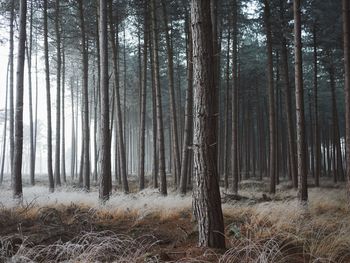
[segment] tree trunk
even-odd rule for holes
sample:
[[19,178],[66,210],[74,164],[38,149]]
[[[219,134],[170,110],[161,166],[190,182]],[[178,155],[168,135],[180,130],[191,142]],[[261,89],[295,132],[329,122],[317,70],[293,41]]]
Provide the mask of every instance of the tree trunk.
[[162,99],[160,82],[159,69],[158,44],[158,31],[156,15],[156,5],[155,0],[151,0],[152,27],[152,46],[153,50],[152,55],[153,55],[154,71],[153,71],[155,86],[156,95],[157,121],[157,138],[159,150],[159,167],[160,187],[160,191],[162,195],[167,195],[167,187],[165,161],[164,133],[163,126]]
[[6,143],[7,127],[8,105],[8,100],[9,80],[9,72],[10,60],[7,66],[6,83],[5,102],[5,112],[4,123],[3,140],[2,159],[1,163],[0,180],[0,185],[2,184],[4,176],[4,169],[6,150]]
[[233,43],[233,50],[232,77],[233,81],[232,94],[232,152],[231,156],[232,160],[232,169],[233,179],[232,190],[234,194],[238,194],[238,184],[239,178],[238,157],[239,151],[238,140],[239,126],[238,128],[239,104],[238,106],[239,100],[239,95],[238,90],[239,88],[238,83],[237,70],[238,66],[237,57],[238,50],[237,52],[238,45],[237,41],[238,31],[238,22],[237,24],[238,16],[238,11],[237,0],[233,0],[233,18],[232,22],[233,24],[233,35],[232,39]]
[[82,102],[83,112],[82,110],[83,118],[83,133],[84,145],[85,149],[83,155],[84,162],[83,163],[83,186],[85,191],[90,191],[90,139],[89,116],[89,112],[88,77],[89,72],[88,69],[88,53],[87,42],[85,33],[85,29],[83,0],[79,0],[80,29],[81,30],[82,58],[83,69],[82,90],[82,95],[83,97]]
[[346,140],[345,145],[346,143],[346,170],[347,186],[347,190],[348,200],[350,200],[350,55],[349,51],[350,47],[349,40],[350,40],[349,31],[349,22],[350,24],[349,13],[350,9],[348,0],[342,0],[343,16],[343,34],[344,56],[344,70],[345,82],[344,86],[345,96],[345,111],[346,129],[345,134]]
[[77,118],[74,113],[74,94],[73,90],[74,88],[74,84],[73,77],[71,77],[70,85],[71,87],[71,108],[72,120],[71,143],[71,179],[74,180],[75,174],[75,161],[76,149],[75,144],[76,146],[75,129],[75,118]]
[[139,140],[139,145],[140,149],[139,154],[139,190],[143,190],[145,187],[145,131],[146,111],[146,107],[147,85],[147,56],[148,34],[148,5],[147,1],[144,1],[144,33],[143,54],[141,83],[140,100],[140,117]]
[[319,180],[321,172],[321,145],[320,140],[319,123],[318,118],[319,120],[318,107],[318,67],[317,62],[318,58],[317,49],[317,45],[316,24],[314,24],[313,27],[313,65],[314,69],[313,74],[313,79],[314,101],[314,135],[315,139],[314,143],[315,149],[315,186],[319,188]]
[[295,59],[295,85],[296,107],[296,117],[297,139],[297,152],[298,174],[299,181],[298,192],[299,199],[302,203],[307,202],[308,198],[307,181],[306,154],[305,131],[305,122],[304,105],[303,82],[302,59],[301,27],[300,0],[294,0],[293,6],[294,22],[294,37]]
[[65,182],[66,184],[66,172],[65,153],[65,56],[64,47],[62,46],[62,92],[62,138],[61,157],[61,172],[64,184]]
[[264,0],[264,4],[265,4],[264,8],[265,24],[266,33],[267,57],[267,68],[268,92],[268,96],[269,114],[268,112],[269,118],[269,143],[270,141],[269,150],[269,162],[270,184],[270,193],[275,195],[276,189],[276,168],[275,170],[276,162],[276,138],[275,105],[275,101],[273,73],[273,65],[272,42],[272,36],[270,16],[270,0]]
[[100,137],[100,175],[99,182],[100,186],[99,193],[99,197],[102,202],[104,202],[109,199],[110,191],[109,184],[111,176],[111,158],[109,122],[109,93],[108,84],[109,80],[108,75],[108,48],[107,15],[107,0],[100,0],[99,3],[99,30],[100,50],[99,54],[100,58],[101,78],[100,76],[101,84],[100,82],[101,105],[100,120],[101,118]]
[[194,213],[199,225],[199,246],[205,246],[219,248],[225,248],[224,226],[221,205],[221,201],[218,180],[217,168],[216,147],[211,147],[217,142],[216,131],[212,126],[213,119],[216,112],[215,103],[216,98],[211,96],[210,90],[215,87],[214,77],[213,48],[212,27],[210,17],[210,0],[191,0],[191,23],[193,31],[193,56],[194,78],[194,132],[193,141],[195,176],[195,180],[193,194],[193,201]]
[[49,61],[48,48],[48,22],[47,5],[48,7],[47,1],[49,0],[44,0],[44,40],[45,65],[46,92],[47,114],[47,156],[48,154],[47,161],[47,165],[49,181],[49,188],[50,192],[54,192],[54,180],[52,168],[52,137],[51,114],[51,108],[50,85]]
[[10,98],[9,97],[10,103],[10,114],[9,118],[10,134],[10,157],[11,177],[11,183],[13,183],[13,175],[14,175],[13,171],[14,145],[14,122],[15,124],[14,117],[14,34],[15,6],[15,1],[11,1],[10,20],[10,33],[9,50],[10,72],[10,90],[9,94]]
[[16,95],[16,103],[15,126],[15,140],[14,149],[13,172],[13,197],[17,199],[22,199],[22,165],[23,143],[23,106],[24,84],[24,69],[25,53],[26,31],[26,24],[27,0],[20,0],[20,7],[19,30],[18,51],[17,56]]
[[185,115],[184,134],[183,139],[182,160],[181,165],[180,188],[180,194],[185,195],[187,190],[187,183],[190,176],[189,171],[189,163],[190,153],[191,139],[193,135],[193,65],[192,60],[193,54],[192,35],[192,31],[188,21],[188,16],[186,13],[186,20],[185,24],[188,37],[187,65],[187,85],[186,96]]
[[110,1],[109,4],[110,5],[109,10],[109,18],[111,37],[111,43],[113,55],[113,65],[115,84],[115,95],[116,111],[115,115],[116,119],[116,138],[118,147],[118,151],[120,159],[120,168],[121,174],[120,174],[122,181],[123,189],[124,193],[129,193],[129,188],[127,178],[127,171],[126,154],[123,133],[123,124],[121,107],[120,102],[119,85],[119,81],[118,54],[117,49],[118,47],[115,42],[115,32],[113,22],[112,5],[112,1]]
[[56,35],[57,55],[57,61],[56,68],[57,72],[56,77],[56,135],[55,133],[56,138],[55,153],[55,167],[54,174],[55,182],[56,186],[61,186],[60,165],[60,147],[61,117],[60,115],[61,111],[61,107],[60,103],[61,95],[61,84],[60,86],[61,80],[61,41],[59,19],[60,14],[59,7],[60,3],[59,0],[56,0],[55,26]]
[[180,182],[180,174],[181,168],[179,146],[178,138],[177,117],[177,113],[175,101],[174,78],[173,54],[173,49],[171,43],[171,37],[169,34],[168,18],[167,13],[166,4],[165,0],[162,0],[163,17],[165,28],[165,32],[167,52],[168,81],[169,93],[170,115],[171,121],[172,145],[174,169],[175,173],[174,174],[175,184],[175,188]]

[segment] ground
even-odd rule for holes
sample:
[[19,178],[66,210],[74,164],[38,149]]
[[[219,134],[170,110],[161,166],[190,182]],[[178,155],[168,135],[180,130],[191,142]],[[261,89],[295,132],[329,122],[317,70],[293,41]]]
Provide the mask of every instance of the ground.
[[0,187],[0,262],[180,262],[346,262],[350,262],[350,212],[347,205],[344,187],[340,184],[335,186],[330,182],[324,181],[322,188],[311,188],[309,193],[310,201],[307,207],[300,206],[296,199],[296,192],[288,186],[287,182],[280,184],[276,196],[269,196],[267,192],[268,182],[250,180],[241,182],[239,196],[235,196],[222,189],[223,207],[227,248],[223,250],[202,249],[197,247],[198,232],[191,210],[191,195],[182,197],[173,192],[166,197],[160,196],[157,190],[151,189],[127,195],[115,192],[108,203],[99,205],[97,188],[93,188],[89,194],[70,187],[58,188],[55,193],[49,194],[48,189],[39,182],[37,186],[24,186],[24,203],[18,206],[11,198],[11,190],[5,185]]

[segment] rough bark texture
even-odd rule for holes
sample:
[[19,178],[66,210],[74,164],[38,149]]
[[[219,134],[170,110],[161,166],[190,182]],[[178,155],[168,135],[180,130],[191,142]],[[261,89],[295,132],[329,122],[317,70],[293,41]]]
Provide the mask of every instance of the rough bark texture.
[[191,0],[191,21],[193,36],[194,98],[194,134],[193,138],[194,166],[195,175],[193,195],[193,203],[194,213],[199,225],[199,246],[206,246],[220,248],[225,248],[224,228],[220,194],[218,180],[216,152],[216,147],[213,147],[217,140],[212,124],[215,112],[215,99],[211,95],[211,91],[215,86],[214,77],[213,56],[212,28],[210,16],[210,0]]
[[295,84],[296,106],[296,120],[297,142],[297,152],[298,174],[299,183],[298,188],[298,195],[301,202],[305,202],[308,200],[307,181],[306,153],[305,132],[305,124],[304,103],[303,82],[302,59],[301,27],[300,0],[294,0],[293,6],[294,20],[294,37],[295,59]]
[[100,0],[99,5],[100,17],[99,25],[100,53],[100,61],[101,75],[100,79],[101,81],[100,85],[101,101],[101,112],[100,116],[101,120],[100,135],[100,175],[99,182],[100,186],[99,193],[99,197],[101,201],[105,201],[109,199],[110,192],[109,183],[111,176],[111,159],[109,121],[109,96],[108,81],[109,83],[108,74],[108,52],[107,19],[107,0]]
[[10,76],[10,83],[9,100],[10,100],[9,104],[10,110],[9,115],[10,139],[10,157],[11,177],[11,181],[13,181],[13,167],[14,145],[14,93],[14,24],[15,14],[14,9],[15,1],[11,1],[10,22],[10,37],[9,46]]
[[24,84],[24,69],[25,53],[26,31],[26,24],[27,0],[21,0],[20,3],[19,34],[18,47],[17,59],[16,92],[16,101],[15,124],[15,138],[14,149],[13,172],[13,194],[14,198],[22,199],[22,171],[23,137],[23,106]]
[[153,50],[152,55],[153,55],[154,71],[153,71],[155,86],[156,95],[157,121],[157,137],[159,156],[158,160],[159,162],[160,191],[162,195],[167,195],[167,184],[165,168],[165,154],[164,135],[163,122],[162,103],[162,99],[160,82],[159,69],[158,44],[158,32],[156,14],[156,4],[155,0],[151,0],[152,27],[152,46]]
[[47,9],[48,3],[47,5],[47,0],[44,0],[44,41],[45,64],[45,71],[46,89],[46,93],[47,115],[47,165],[49,181],[49,188],[50,192],[54,192],[54,180],[52,166],[52,137],[51,114],[51,106],[50,83],[49,63],[48,46],[48,20]]

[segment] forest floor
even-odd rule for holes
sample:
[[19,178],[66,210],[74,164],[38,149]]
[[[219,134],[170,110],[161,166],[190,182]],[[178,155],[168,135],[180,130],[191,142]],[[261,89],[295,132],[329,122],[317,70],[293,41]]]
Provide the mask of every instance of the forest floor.
[[340,184],[334,185],[324,180],[322,188],[310,188],[309,193],[310,202],[307,207],[301,207],[296,198],[296,192],[285,183],[280,184],[275,196],[270,196],[267,191],[268,182],[250,180],[241,182],[239,198],[222,190],[222,196],[227,250],[202,249],[197,247],[198,232],[191,211],[191,195],[182,197],[173,192],[166,197],[161,197],[154,188],[127,195],[116,192],[104,206],[98,203],[98,192],[95,186],[90,193],[78,191],[72,187],[61,187],[52,194],[40,182],[34,187],[24,185],[24,200],[22,205],[17,205],[11,198],[12,193],[8,186],[0,186],[0,262],[262,262],[350,262],[350,211],[346,202],[345,188]]

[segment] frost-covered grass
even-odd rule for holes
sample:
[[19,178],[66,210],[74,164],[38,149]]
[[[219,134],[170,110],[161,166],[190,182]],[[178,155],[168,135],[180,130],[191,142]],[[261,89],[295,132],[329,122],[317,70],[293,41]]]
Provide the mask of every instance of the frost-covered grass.
[[[50,220],[59,225],[61,221],[72,228],[76,224],[84,230],[82,221],[92,218],[88,225],[92,231],[77,231],[78,235],[68,240],[60,240],[46,244],[33,244],[28,241],[27,234],[22,234],[20,226],[13,234],[0,236],[0,259],[10,259],[25,262],[103,262],[245,262],[273,263],[300,262],[350,262],[350,213],[343,186],[334,187],[330,184],[323,188],[309,188],[309,203],[307,207],[300,206],[296,198],[296,190],[290,189],[286,183],[280,185],[275,196],[269,196],[266,192],[266,183],[251,180],[242,182],[240,194],[246,198],[239,201],[227,200],[223,205],[227,251],[199,250],[196,247],[197,232],[191,219],[191,194],[181,198],[174,190],[166,197],[161,196],[157,190],[151,189],[126,195],[116,191],[105,205],[99,204],[97,188],[93,188],[89,193],[78,191],[72,187],[59,188],[53,193],[49,193],[46,186],[25,186],[23,204],[20,208],[12,199],[12,193],[8,186],[0,186],[0,227],[10,221],[21,222],[40,219],[44,224]],[[119,221],[128,223],[128,227],[139,228],[130,235],[119,233],[115,225],[112,231],[107,230],[109,225]],[[169,260],[161,256],[160,248],[167,254],[172,255],[174,249],[181,250]],[[71,219],[64,218],[73,207],[75,216]],[[175,227],[179,229],[183,236],[174,235]],[[60,220],[54,220],[54,213],[59,213]],[[20,240],[15,250],[14,245],[16,239]],[[100,231],[99,221],[104,226]],[[160,230],[162,235],[154,236]],[[170,240],[170,243],[161,243],[165,240]],[[51,213],[50,208],[56,209]],[[265,194],[268,198],[261,198]]]

